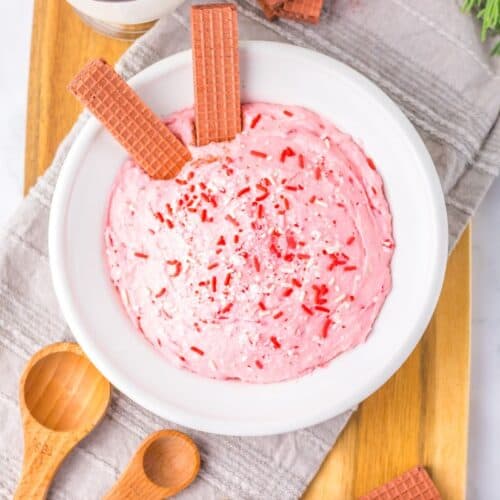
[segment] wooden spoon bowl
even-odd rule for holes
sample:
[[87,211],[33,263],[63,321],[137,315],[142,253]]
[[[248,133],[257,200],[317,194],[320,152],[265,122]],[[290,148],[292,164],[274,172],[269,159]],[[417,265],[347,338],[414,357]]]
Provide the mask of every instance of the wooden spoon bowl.
[[110,492],[106,495],[105,500],[133,499],[142,499],[155,500],[175,495],[190,484],[197,476],[200,466],[200,456],[197,446],[186,434],[173,430],[161,430],[150,435],[142,443],[124,472]]
[[37,352],[27,364],[20,381],[20,405],[22,417],[25,443],[22,477],[15,495],[16,499],[33,498],[44,498],[51,481],[60,465],[69,452],[96,426],[105,413],[111,396],[111,387],[109,383],[88,360],[77,344],[65,342],[51,345]]

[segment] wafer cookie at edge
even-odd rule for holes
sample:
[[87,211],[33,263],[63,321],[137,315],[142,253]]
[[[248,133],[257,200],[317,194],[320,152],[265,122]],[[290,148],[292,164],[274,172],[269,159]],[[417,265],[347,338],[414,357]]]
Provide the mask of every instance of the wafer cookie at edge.
[[441,496],[423,466],[417,466],[374,490],[366,495],[361,497],[359,500],[440,500]]
[[276,15],[282,17],[300,21],[304,21],[315,24],[318,23],[321,15],[321,11],[323,4],[323,0],[286,0],[283,5],[274,9]]

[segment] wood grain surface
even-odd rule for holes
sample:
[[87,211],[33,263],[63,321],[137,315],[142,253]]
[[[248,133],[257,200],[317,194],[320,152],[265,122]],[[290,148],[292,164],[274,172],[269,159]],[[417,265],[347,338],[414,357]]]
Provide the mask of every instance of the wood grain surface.
[[[355,498],[417,464],[426,466],[445,499],[459,500],[465,498],[469,387],[470,289],[470,230],[466,231],[450,259],[444,289],[436,312],[422,340],[402,368],[378,391],[363,403],[348,425],[305,495],[306,500],[341,500]],[[30,187],[50,163],[58,144],[69,130],[81,108],[66,90],[67,83],[83,64],[93,57],[104,57],[112,64],[127,47],[127,43],[108,39],[92,32],[80,20],[63,0],[35,0],[26,155],[26,189]]]

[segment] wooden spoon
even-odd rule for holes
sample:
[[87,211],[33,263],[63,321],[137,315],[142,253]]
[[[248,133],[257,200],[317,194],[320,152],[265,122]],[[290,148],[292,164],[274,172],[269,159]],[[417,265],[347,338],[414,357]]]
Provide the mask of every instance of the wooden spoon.
[[64,342],[51,345],[37,352],[27,364],[20,381],[20,404],[24,434],[24,456],[21,480],[15,494],[15,499],[43,499],[58,468],[64,459],[77,443],[90,433],[105,413],[111,396],[111,387],[109,383],[88,360],[77,344]]
[[150,435],[142,442],[136,453],[116,484],[104,498],[106,500],[143,499],[154,500],[172,496],[178,493],[189,485],[197,476],[200,466],[200,456],[197,446],[186,434],[173,430],[161,430]]

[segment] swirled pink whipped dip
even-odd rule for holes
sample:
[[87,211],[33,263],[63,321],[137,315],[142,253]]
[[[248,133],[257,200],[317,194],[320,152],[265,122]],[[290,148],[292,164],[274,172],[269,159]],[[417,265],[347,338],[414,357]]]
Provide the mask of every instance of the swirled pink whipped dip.
[[191,109],[172,114],[166,121],[171,130],[188,145],[193,157],[175,180],[152,180],[130,160],[121,168],[111,195],[105,240],[110,276],[135,327],[169,362],[205,377],[266,383],[295,378],[329,362],[339,354],[365,341],[391,287],[390,263],[394,247],[391,216],[382,181],[373,162],[352,139],[322,117],[303,108],[261,103],[243,105],[243,132],[232,141],[195,148],[193,134],[194,115]]

